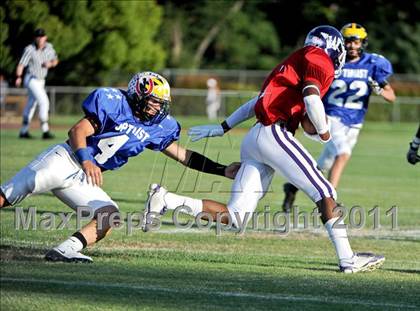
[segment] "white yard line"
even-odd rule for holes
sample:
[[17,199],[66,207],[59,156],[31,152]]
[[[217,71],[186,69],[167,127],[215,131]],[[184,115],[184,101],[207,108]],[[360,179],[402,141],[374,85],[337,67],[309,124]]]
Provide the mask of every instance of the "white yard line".
[[377,302],[369,300],[339,298],[335,298],[330,296],[326,297],[321,297],[306,295],[289,295],[266,293],[253,293],[245,292],[223,291],[216,291],[207,289],[187,288],[173,288],[158,286],[138,285],[115,283],[98,283],[83,281],[44,280],[40,279],[22,278],[14,278],[2,277],[0,280],[1,283],[5,282],[22,283],[43,284],[60,285],[76,287],[85,286],[83,287],[138,290],[143,291],[154,291],[180,294],[195,295],[199,294],[212,295],[222,297],[238,297],[259,299],[266,300],[277,300],[303,302],[311,302],[342,305],[355,305],[370,306],[387,308],[407,308],[414,309],[418,307],[418,306],[410,304],[399,303]]

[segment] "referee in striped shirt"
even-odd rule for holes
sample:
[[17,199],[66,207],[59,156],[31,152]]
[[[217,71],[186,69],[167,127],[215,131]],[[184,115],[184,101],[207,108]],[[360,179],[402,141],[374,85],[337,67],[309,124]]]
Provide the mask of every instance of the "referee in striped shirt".
[[47,42],[47,37],[44,29],[40,28],[35,30],[34,35],[34,42],[26,47],[16,69],[16,79],[15,86],[20,87],[22,83],[22,78],[25,67],[26,69],[23,82],[28,91],[28,100],[23,113],[23,124],[19,136],[21,138],[33,138],[29,133],[29,126],[37,105],[39,105],[39,117],[43,134],[43,139],[50,139],[54,137],[50,132],[48,123],[49,99],[45,90],[45,79],[49,69],[55,67],[58,63],[57,55],[51,43]]

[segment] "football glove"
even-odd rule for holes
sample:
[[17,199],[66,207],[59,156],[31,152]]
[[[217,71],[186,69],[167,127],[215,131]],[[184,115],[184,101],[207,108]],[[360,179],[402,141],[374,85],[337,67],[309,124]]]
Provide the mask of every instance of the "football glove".
[[420,162],[420,157],[418,154],[417,156],[418,148],[419,147],[415,148],[410,142],[410,147],[407,154],[407,161],[411,164],[415,165],[418,162]]
[[220,125],[208,125],[196,126],[189,129],[188,134],[193,142],[194,142],[206,137],[213,137],[222,136],[224,135],[224,131],[223,127],[219,124]]
[[378,82],[372,79],[372,77],[368,77],[368,83],[373,92],[377,95],[381,95],[383,91],[383,89],[379,84]]

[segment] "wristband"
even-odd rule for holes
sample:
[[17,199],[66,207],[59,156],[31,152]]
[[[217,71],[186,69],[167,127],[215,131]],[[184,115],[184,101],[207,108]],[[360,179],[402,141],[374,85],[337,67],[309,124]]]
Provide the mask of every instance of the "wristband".
[[92,156],[89,152],[87,148],[79,148],[76,152],[75,150],[75,155],[79,163],[82,164],[82,162],[88,160],[92,161],[93,160]]
[[189,161],[187,165],[189,168],[193,169],[207,173],[216,175],[225,176],[225,172],[226,166],[215,162],[209,159],[201,154],[194,152],[192,152]]
[[227,132],[232,128],[227,124],[226,120],[222,122],[221,125],[225,134]]

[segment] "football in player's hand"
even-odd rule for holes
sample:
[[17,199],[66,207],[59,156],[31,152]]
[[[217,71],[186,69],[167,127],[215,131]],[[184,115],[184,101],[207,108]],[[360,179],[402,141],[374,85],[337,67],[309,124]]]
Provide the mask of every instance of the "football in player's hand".
[[312,135],[318,134],[314,126],[308,116],[309,115],[305,113],[301,121],[301,126],[306,133]]

